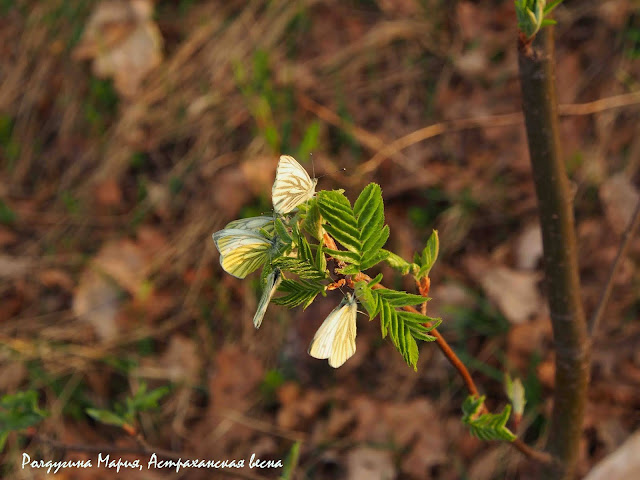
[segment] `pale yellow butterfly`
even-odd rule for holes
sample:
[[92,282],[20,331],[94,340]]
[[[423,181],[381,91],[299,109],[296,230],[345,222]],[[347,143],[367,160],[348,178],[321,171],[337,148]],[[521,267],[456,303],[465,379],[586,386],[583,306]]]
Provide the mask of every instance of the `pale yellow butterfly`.
[[356,349],[355,339],[356,337],[356,327],[357,305],[356,299],[350,294],[348,294],[342,301],[327,317],[316,333],[310,345],[308,352],[312,357],[319,359],[329,359],[329,365],[335,368],[339,367],[355,353]]
[[228,273],[238,278],[244,278],[264,264],[269,260],[275,247],[276,239],[268,239],[258,232],[252,230],[234,228],[217,231],[213,235],[213,239],[220,254],[220,263],[223,269]]
[[279,160],[275,181],[272,188],[272,199],[275,213],[281,215],[291,212],[299,205],[309,200],[315,193],[315,188],[317,183],[317,179],[311,179],[306,170],[291,156],[282,155]]
[[276,267],[267,277],[259,304],[256,312],[254,316],[253,321],[255,327],[257,330],[260,326],[269,304],[273,295],[282,281],[282,272]]

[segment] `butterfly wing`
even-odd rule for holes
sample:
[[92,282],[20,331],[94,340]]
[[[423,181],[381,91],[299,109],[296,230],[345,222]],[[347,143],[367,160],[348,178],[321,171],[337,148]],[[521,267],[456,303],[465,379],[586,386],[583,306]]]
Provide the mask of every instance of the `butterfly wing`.
[[273,246],[273,242],[254,231],[242,229],[223,229],[213,234],[213,239],[220,254],[220,262],[223,269],[228,273],[238,278],[244,278],[249,274],[256,270],[268,260]]
[[357,302],[352,295],[348,295],[327,317],[316,333],[311,343],[308,351],[311,356],[320,359],[329,359],[329,365],[335,368],[337,368],[343,364],[355,353],[356,349],[355,341],[356,333]]
[[272,188],[272,199],[275,212],[281,215],[286,214],[314,196],[317,179],[311,179],[307,172],[293,157],[284,155],[280,157],[277,169],[275,181]]
[[266,231],[267,233],[272,234],[274,230],[273,222],[275,218],[268,216],[259,216],[255,217],[251,217],[235,220],[226,225],[224,229],[234,229],[251,230],[258,231],[262,229]]
[[253,319],[253,322],[256,329],[260,327],[268,306],[273,295],[282,281],[282,275],[279,269],[275,268],[267,277],[266,283],[256,312]]

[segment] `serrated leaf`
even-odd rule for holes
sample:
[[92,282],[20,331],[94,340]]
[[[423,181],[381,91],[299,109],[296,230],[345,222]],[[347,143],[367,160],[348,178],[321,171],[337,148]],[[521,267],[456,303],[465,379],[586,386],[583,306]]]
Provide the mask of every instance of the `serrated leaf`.
[[360,269],[365,270],[370,268],[385,260],[387,257],[387,251],[379,250],[377,252],[370,256],[363,258],[360,263]]
[[388,252],[388,256],[385,260],[389,266],[405,275],[409,272],[411,268],[411,264],[398,255],[394,253],[387,250],[381,249],[385,252]]
[[[417,324],[422,326],[424,332],[428,332],[438,327],[442,322],[441,318],[434,318],[411,312],[399,311],[398,314],[402,317],[403,321],[412,324]],[[430,325],[428,326],[424,325],[427,321]]]
[[339,250],[325,249],[324,251],[331,257],[349,263],[354,263],[359,261],[359,256],[357,253]]
[[310,234],[314,238],[319,241],[322,241],[322,218],[318,204],[317,198],[311,198],[308,203],[306,215],[302,223],[302,228]]
[[285,279],[281,283],[278,289],[279,292],[287,293],[287,295],[271,299],[273,303],[291,308],[301,305],[306,309],[313,301],[317,295],[324,290],[324,285],[314,282],[303,280],[294,281]]
[[281,218],[276,218],[274,224],[276,236],[284,243],[290,245],[293,240],[288,230],[284,224]]
[[341,192],[333,191],[322,191],[318,193],[318,207],[322,216],[326,221],[324,228],[339,244],[354,255],[340,257],[338,252],[334,257],[343,261],[349,265],[341,271],[346,274],[353,274],[371,267],[384,260],[388,255],[385,251],[381,253],[381,248],[389,238],[389,226],[384,226],[384,207],[380,187],[376,184],[371,183],[362,191],[355,204],[353,211],[348,200]]
[[383,274],[381,273],[378,274],[378,275],[368,282],[368,286],[371,287],[381,282],[383,278]]
[[484,403],[485,396],[468,396],[462,406],[463,414],[462,420],[469,428],[472,435],[483,440],[499,440],[511,442],[517,438],[506,426],[508,420],[511,412],[511,405],[506,405],[502,411],[496,414],[488,413],[479,414],[480,410]]
[[406,292],[402,291],[398,291],[390,289],[380,289],[376,292],[387,300],[392,307],[400,307],[418,305],[423,303],[429,300],[429,298],[418,295],[410,294]]
[[369,285],[364,281],[359,281],[355,283],[355,291],[356,297],[365,308],[371,320],[378,314],[379,304],[377,300],[379,298],[373,294]]
[[439,251],[439,239],[437,230],[433,230],[420,256],[420,269],[416,279],[420,279],[428,276],[437,259]]
[[381,249],[381,247],[385,245],[388,239],[389,235],[389,226],[385,225],[381,230],[376,230],[376,233],[372,235],[363,242],[362,249],[362,257],[365,258],[378,254]]

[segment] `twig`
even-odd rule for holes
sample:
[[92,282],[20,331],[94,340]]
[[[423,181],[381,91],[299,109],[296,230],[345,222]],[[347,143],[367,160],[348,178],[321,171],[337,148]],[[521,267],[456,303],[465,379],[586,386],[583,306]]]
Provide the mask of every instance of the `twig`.
[[[416,143],[447,133],[479,128],[490,128],[521,124],[524,120],[523,114],[519,112],[452,120],[438,123],[424,127],[399,138],[377,150],[374,156],[359,166],[359,172],[368,173],[374,170],[386,159],[392,157],[403,150]],[[558,113],[563,116],[574,116],[591,114],[610,109],[619,108],[640,103],[640,91],[627,94],[620,95],[580,104],[564,104],[558,106]],[[366,146],[371,147],[372,143],[363,142]],[[351,129],[357,128],[350,125]],[[322,116],[318,115],[326,121]]]
[[549,465],[553,464],[555,460],[549,453],[538,450],[524,443],[520,438],[516,438],[511,444],[515,448],[526,456],[541,463],[545,465]]
[[631,244],[631,241],[640,224],[640,199],[639,197],[635,210],[625,231],[622,235],[618,252],[611,266],[610,271],[596,309],[589,320],[588,328],[590,336],[593,336],[597,329],[605,310],[613,288],[614,278],[617,271]]

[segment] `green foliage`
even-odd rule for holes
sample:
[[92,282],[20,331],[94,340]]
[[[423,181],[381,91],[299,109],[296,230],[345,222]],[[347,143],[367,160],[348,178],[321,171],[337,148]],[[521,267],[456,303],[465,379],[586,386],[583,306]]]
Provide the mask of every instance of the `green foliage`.
[[124,403],[115,403],[113,411],[109,410],[90,408],[85,409],[87,414],[96,420],[102,423],[123,428],[134,424],[136,416],[139,412],[150,410],[158,408],[158,401],[170,391],[169,387],[164,386],[147,392],[147,385],[143,381],[134,395],[126,398]]
[[327,253],[338,260],[345,262],[347,266],[340,271],[344,274],[355,274],[370,268],[387,258],[388,252],[382,248],[389,236],[389,226],[384,226],[384,210],[380,186],[372,183],[365,188],[356,201],[353,210],[348,199],[340,191],[323,191],[318,193],[318,201],[321,214],[328,221],[323,228],[348,251],[326,249]]
[[288,454],[285,460],[282,475],[280,476],[280,480],[290,480],[294,471],[299,461],[300,451],[301,442],[297,441],[293,445]]
[[518,29],[529,39],[533,38],[540,29],[546,26],[555,24],[556,22],[548,17],[551,13],[563,0],[552,0],[549,4],[544,0],[515,0],[516,14],[518,22]]
[[4,395],[0,399],[0,453],[3,449],[10,431],[20,431],[37,424],[49,415],[47,412],[39,408],[38,403],[38,393],[34,390],[27,391]]
[[383,251],[387,253],[387,256],[385,260],[387,264],[404,275],[408,274],[410,271],[415,272],[414,275],[418,272],[419,268],[417,264],[408,262],[398,255],[392,252],[383,249]]
[[291,308],[302,305],[305,310],[313,301],[317,295],[324,292],[325,287],[320,283],[301,279],[296,281],[288,279],[284,279],[277,290],[287,294],[284,296],[271,299],[273,303]]
[[[416,370],[416,366],[419,352],[416,340],[433,341],[436,338],[427,334],[440,324],[441,320],[428,317],[416,313],[396,310],[396,308],[415,305],[425,302],[429,298],[389,289],[372,289],[370,284],[361,281],[356,283],[356,295],[369,314],[370,320],[379,315],[382,335],[382,339],[389,335],[392,341],[407,363]],[[428,322],[429,326],[424,324]]]
[[418,272],[414,275],[417,280],[428,277],[431,269],[435,263],[437,259],[439,251],[439,239],[437,230],[433,230],[431,235],[428,240],[426,245],[420,255],[416,255],[415,262],[419,267]]
[[485,396],[468,396],[462,405],[463,415],[462,422],[468,426],[472,435],[482,440],[499,440],[513,442],[517,437],[505,426],[511,414],[511,406],[507,404],[499,414],[484,413],[480,413],[484,404]]
[[10,225],[16,222],[17,216],[15,212],[0,198],[0,224]]

